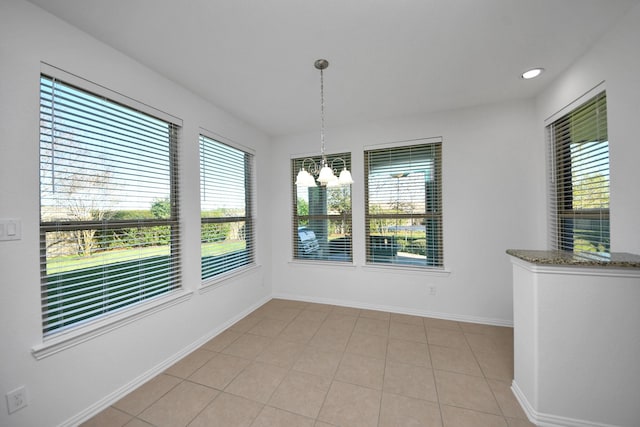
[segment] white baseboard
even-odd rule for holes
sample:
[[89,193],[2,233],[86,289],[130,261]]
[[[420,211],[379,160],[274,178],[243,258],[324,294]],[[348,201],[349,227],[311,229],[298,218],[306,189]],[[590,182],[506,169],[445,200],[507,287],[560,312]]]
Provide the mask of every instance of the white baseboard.
[[189,345],[136,378],[103,398],[84,410],[59,425],[59,427],[69,427],[76,426],[96,415],[142,385],[161,373],[174,364],[202,346],[204,344],[273,298],[270,295],[263,298],[245,310],[212,330]]
[[513,380],[511,388],[512,391],[527,416],[532,423],[539,427],[621,427],[615,425],[595,422],[591,421],[561,416],[539,412],[535,410],[517,384],[515,380]]
[[[449,320],[508,327],[513,327],[513,322],[504,320],[479,317],[410,309],[403,307],[371,304],[323,298],[312,298],[304,296],[279,293],[266,296],[250,307],[212,330],[189,345],[128,383],[116,390],[61,424],[58,427],[70,427],[75,426],[89,419],[130,393],[200,347],[207,342],[273,298],[277,298],[316,303],[383,311]],[[612,427],[598,424],[587,424],[600,427]],[[575,424],[565,424],[570,427]]]
[[413,315],[423,317],[428,317],[440,319],[482,324],[497,326],[513,327],[513,321],[508,321],[503,319],[499,319],[443,313],[424,310],[411,309],[404,307],[381,305],[325,298],[303,296],[285,293],[274,293],[271,298],[279,298],[307,302],[327,304],[364,309],[383,311],[401,314]]

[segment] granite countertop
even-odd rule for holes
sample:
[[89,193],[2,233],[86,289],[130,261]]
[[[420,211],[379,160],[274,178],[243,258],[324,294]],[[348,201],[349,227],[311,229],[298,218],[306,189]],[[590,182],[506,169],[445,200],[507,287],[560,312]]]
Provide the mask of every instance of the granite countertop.
[[549,265],[557,265],[595,267],[612,267],[635,268],[640,268],[640,255],[625,253],[601,253],[589,252],[575,253],[567,251],[539,250],[529,250],[509,249],[505,252],[510,255],[525,261],[536,264]]

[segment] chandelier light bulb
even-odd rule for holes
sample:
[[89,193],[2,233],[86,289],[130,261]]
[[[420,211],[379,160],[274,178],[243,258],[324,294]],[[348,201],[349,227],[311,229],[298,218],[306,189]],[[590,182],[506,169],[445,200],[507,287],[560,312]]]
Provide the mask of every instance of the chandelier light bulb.
[[354,181],[353,181],[351,173],[345,168],[340,172],[340,174],[338,179],[340,185],[348,185],[353,184]]
[[325,185],[329,182],[336,178],[331,168],[324,161],[324,163],[319,175],[318,180],[321,184]]

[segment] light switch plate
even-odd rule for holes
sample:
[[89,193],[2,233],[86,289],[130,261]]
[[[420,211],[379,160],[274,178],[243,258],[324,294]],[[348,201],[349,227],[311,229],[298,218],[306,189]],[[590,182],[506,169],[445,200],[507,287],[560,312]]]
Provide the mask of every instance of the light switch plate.
[[0,221],[0,241],[4,241],[19,240],[22,238],[21,221],[20,219],[10,218],[2,218]]

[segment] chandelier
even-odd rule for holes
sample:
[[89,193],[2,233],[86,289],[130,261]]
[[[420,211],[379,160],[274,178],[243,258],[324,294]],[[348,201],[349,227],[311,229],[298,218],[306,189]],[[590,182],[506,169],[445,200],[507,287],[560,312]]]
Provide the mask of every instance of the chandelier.
[[[300,171],[298,172],[295,184],[298,186],[309,187],[317,187],[316,180],[313,175],[318,175],[317,180],[321,185],[331,187],[331,186],[348,185],[353,183],[352,177],[346,166],[346,162],[341,158],[336,158],[332,160],[331,165],[328,164],[325,152],[325,143],[324,96],[323,71],[329,66],[329,62],[325,59],[317,59],[314,64],[315,68],[320,70],[321,126],[321,159],[319,167],[312,158],[307,158],[303,160]],[[335,176],[334,163],[342,160],[343,168],[338,177]],[[304,167],[310,161],[309,170]]]

